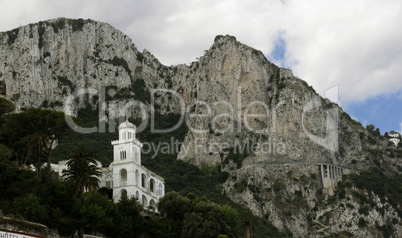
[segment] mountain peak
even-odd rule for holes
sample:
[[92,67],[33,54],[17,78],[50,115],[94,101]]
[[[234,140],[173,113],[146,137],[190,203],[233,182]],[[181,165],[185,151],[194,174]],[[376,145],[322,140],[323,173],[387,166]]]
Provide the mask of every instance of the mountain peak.
[[217,35],[214,40],[214,42],[219,42],[217,43],[224,41],[228,41],[237,42],[237,40],[235,36],[227,35]]

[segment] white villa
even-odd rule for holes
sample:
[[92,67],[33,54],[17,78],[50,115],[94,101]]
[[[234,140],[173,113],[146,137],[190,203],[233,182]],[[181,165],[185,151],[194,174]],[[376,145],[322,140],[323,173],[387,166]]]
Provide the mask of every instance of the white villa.
[[[119,135],[119,139],[111,142],[113,146],[113,161],[108,168],[102,168],[102,175],[100,178],[100,187],[113,188],[113,198],[114,202],[118,202],[123,197],[134,197],[138,198],[139,202],[143,204],[144,208],[157,211],[156,205],[161,197],[164,196],[165,188],[164,179],[141,165],[141,151],[142,145],[136,138],[136,129],[135,125],[127,121],[118,126]],[[66,162],[68,161],[59,161],[58,168],[53,170],[58,171],[60,178],[62,175],[62,171],[67,169]],[[98,162],[97,166],[101,168],[101,163]]]
[[400,139],[399,139],[401,135],[399,134],[401,133],[396,132],[395,133],[391,133],[388,135],[392,138],[388,139],[395,144],[397,146],[400,141]]

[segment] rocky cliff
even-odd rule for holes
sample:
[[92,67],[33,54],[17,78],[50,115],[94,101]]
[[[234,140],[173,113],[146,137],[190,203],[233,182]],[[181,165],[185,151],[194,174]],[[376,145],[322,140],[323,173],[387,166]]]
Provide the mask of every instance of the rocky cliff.
[[[137,99],[144,102],[149,112],[150,108],[150,96],[137,95],[138,82],[144,80],[145,90],[162,89],[171,91],[157,91],[155,100],[159,111],[192,114],[208,114],[207,116],[191,117],[188,122],[190,128],[185,141],[188,151],[182,151],[179,158],[198,165],[204,162],[211,164],[223,162],[222,154],[205,152],[217,151],[210,145],[227,143],[231,149],[238,145],[269,142],[279,147],[272,148],[270,153],[253,153],[249,150],[245,164],[266,163],[289,163],[293,162],[306,163],[326,162],[346,165],[353,159],[361,159],[362,144],[358,133],[365,133],[358,123],[354,123],[336,104],[318,97],[314,90],[303,81],[293,76],[290,70],[280,68],[269,62],[261,52],[238,42],[231,36],[217,36],[213,44],[197,62],[192,62],[190,66],[184,65],[165,67],[149,51],[139,52],[128,37],[108,24],[91,21],[65,19],[61,18],[18,28],[0,35],[1,94],[16,103],[18,111],[31,107],[42,107],[62,110],[69,95],[79,89],[114,86],[121,100]],[[336,139],[324,140],[334,136],[345,136],[347,140],[339,140],[339,147],[332,146]],[[340,135],[331,133],[328,121],[336,125]],[[315,143],[311,136],[320,138],[322,143]],[[250,117],[251,114],[265,114],[263,117]],[[338,109],[336,115],[330,113],[332,108]],[[77,108],[72,107],[71,114],[76,113]],[[185,106],[186,111],[182,111],[180,102]],[[89,102],[96,103],[96,98]]]
[[[353,120],[335,103],[321,97],[304,81],[294,76],[290,70],[281,68],[269,62],[261,52],[239,42],[232,36],[217,36],[212,45],[199,60],[188,65],[164,66],[148,51],[139,52],[129,37],[107,24],[89,20],[60,18],[25,26],[0,34],[0,94],[15,103],[17,112],[32,107],[51,108],[57,110],[66,110],[65,103],[70,95],[80,89],[86,89],[88,94],[74,101],[66,112],[76,115],[78,108],[89,102],[96,109],[100,98],[97,94],[101,87],[106,87],[106,98],[109,103],[120,101],[126,103],[134,99],[142,102],[147,115],[154,109],[161,113],[181,113],[189,127],[178,158],[197,165],[219,165],[231,175],[222,188],[233,200],[247,206],[260,216],[270,213],[276,225],[284,229],[290,229],[295,235],[304,236],[310,233],[305,215],[316,206],[320,175],[315,165],[322,163],[339,165],[359,170],[380,164],[383,169],[391,173],[396,172],[400,161],[400,153],[394,153],[388,142],[363,128],[360,123]],[[286,217],[280,212],[268,191],[277,179],[283,177],[284,190],[290,194],[301,193],[306,206],[296,214]],[[344,212],[339,208],[331,220],[338,225],[345,219],[351,220],[348,215],[353,209]],[[301,166],[298,177],[286,176],[289,171],[289,165]],[[154,106],[149,94],[156,89]],[[339,229],[327,226],[325,233]],[[373,215],[374,222],[385,218]],[[306,178],[302,184],[300,178],[304,172]],[[317,208],[317,214],[326,212]],[[105,112],[105,121],[110,114]],[[98,90],[91,93],[88,88]]]

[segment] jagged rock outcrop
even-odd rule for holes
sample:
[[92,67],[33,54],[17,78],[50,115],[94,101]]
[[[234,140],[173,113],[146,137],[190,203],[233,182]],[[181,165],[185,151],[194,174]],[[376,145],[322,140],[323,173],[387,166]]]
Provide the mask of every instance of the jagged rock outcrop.
[[[239,42],[232,36],[217,36],[213,44],[198,61],[189,65],[165,66],[148,51],[139,52],[128,37],[108,24],[89,20],[60,18],[25,26],[0,34],[0,95],[16,103],[17,112],[32,107],[52,108],[76,115],[78,108],[84,106],[86,101],[95,109],[101,97],[96,92],[73,101],[70,108],[66,110],[65,105],[69,96],[77,90],[91,88],[99,93],[101,87],[106,87],[106,99],[108,103],[101,106],[111,108],[112,102],[121,101],[125,103],[133,99],[141,101],[148,115],[153,105],[148,93],[156,88],[154,109],[161,113],[182,113],[187,119],[188,129],[178,158],[199,166],[218,164],[231,174],[223,188],[230,198],[249,207],[256,214],[262,216],[267,213],[278,227],[290,229],[295,235],[304,236],[309,235],[308,225],[305,219],[308,210],[315,207],[319,175],[314,166],[318,163],[327,163],[360,169],[379,163],[388,171],[397,171],[396,157],[391,158],[390,151],[379,154],[375,151],[389,146],[388,142],[376,137],[362,127],[360,123],[353,121],[338,105],[320,97],[306,82],[294,76],[290,70],[281,68],[269,62],[261,52]],[[298,213],[286,218],[271,199],[268,191],[280,177],[288,194],[302,193],[304,207]],[[332,230],[338,230],[336,226],[348,221],[351,210],[336,209]],[[287,179],[288,165],[296,164],[306,167],[298,172],[297,182]],[[372,214],[374,221],[380,222],[382,218]],[[108,112],[103,119],[107,120],[113,113]],[[317,174],[314,180],[310,174]],[[303,173],[306,178],[301,180]]]
[[[62,110],[69,95],[79,89],[92,88],[98,90],[102,86],[115,88],[120,100],[138,99],[145,102],[148,112],[150,107],[150,99],[148,95],[141,98],[135,90],[142,79],[146,85],[142,90],[161,89],[170,91],[157,90],[155,101],[159,111],[163,113],[172,112],[194,115],[209,112],[206,117],[192,117],[188,120],[189,130],[184,143],[188,150],[182,150],[178,158],[200,165],[204,162],[210,164],[220,163],[226,159],[221,153],[217,153],[213,145],[225,143],[231,148],[247,142],[261,144],[268,142],[272,144],[271,153],[258,153],[248,152],[249,156],[242,162],[246,165],[260,163],[306,163],[327,162],[337,164],[346,164],[359,157],[362,147],[358,135],[363,129],[353,125],[343,117],[344,112],[337,105],[318,97],[314,90],[303,81],[293,76],[290,70],[280,68],[269,62],[261,52],[240,43],[232,36],[217,36],[212,46],[200,59],[189,66],[185,65],[166,67],[147,51],[139,52],[127,36],[105,23],[61,18],[21,27],[9,32],[0,34],[0,55],[2,95],[16,103],[17,111],[32,107],[47,107]],[[348,141],[339,140],[340,146],[332,150],[325,139],[322,144],[314,143],[310,136],[325,138],[329,136],[327,122],[331,117],[338,119],[335,122],[340,135],[348,133]],[[330,107],[339,110],[337,115],[330,115]],[[75,114],[79,105],[73,106],[69,113]],[[95,97],[88,101],[94,105],[99,98]],[[249,114],[265,114],[265,117],[254,117]],[[194,130],[205,129],[200,133]],[[256,131],[266,130],[262,133]]]
[[399,211],[386,200],[373,193],[353,186],[346,188],[343,197],[339,192],[334,196],[329,196],[321,191],[320,173],[316,165],[295,164],[291,165],[272,165],[249,166],[243,167],[237,172],[232,172],[229,178],[224,185],[224,193],[229,195],[235,202],[247,206],[256,214],[262,217],[268,217],[274,225],[283,230],[288,230],[296,237],[319,237],[326,236],[332,233],[356,237],[382,237],[382,228],[392,230],[394,237],[399,237],[402,233],[402,222]]

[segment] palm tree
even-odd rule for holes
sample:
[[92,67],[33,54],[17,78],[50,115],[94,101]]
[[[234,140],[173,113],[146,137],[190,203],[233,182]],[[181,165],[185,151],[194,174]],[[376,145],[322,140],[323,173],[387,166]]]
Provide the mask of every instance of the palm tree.
[[250,229],[252,221],[252,214],[251,210],[247,209],[244,209],[240,214],[241,219],[243,224],[246,226],[247,238],[250,238]]
[[96,166],[97,162],[92,156],[92,155],[85,146],[78,146],[75,154],[73,154],[71,159],[66,164],[68,168],[67,170],[63,171],[63,176],[67,182],[71,182],[75,185],[76,189],[76,195],[78,196],[82,195],[86,191],[91,191],[99,188],[99,177],[101,174],[100,168]]
[[37,176],[40,180],[41,176],[41,168],[43,160],[45,157],[46,152],[47,148],[46,144],[47,142],[47,135],[43,133],[38,132],[32,135],[29,135],[23,138],[23,142],[24,140],[27,144],[28,150],[27,158],[31,156],[35,157],[36,167]]

